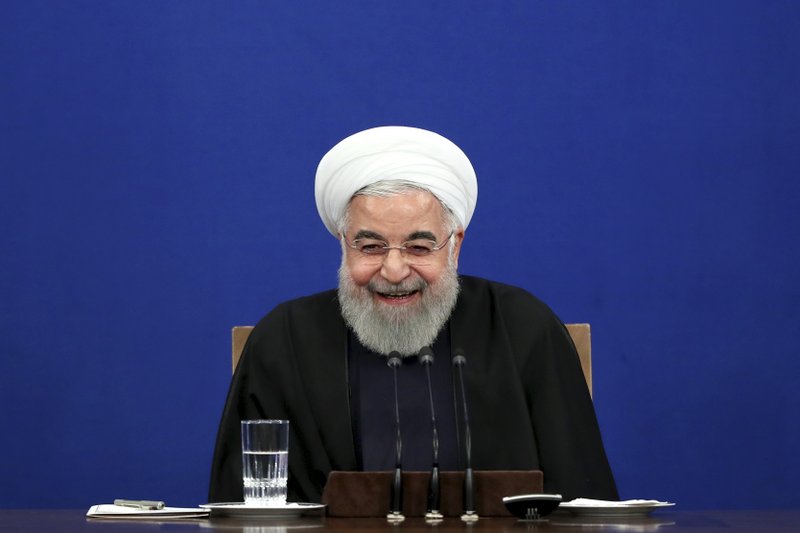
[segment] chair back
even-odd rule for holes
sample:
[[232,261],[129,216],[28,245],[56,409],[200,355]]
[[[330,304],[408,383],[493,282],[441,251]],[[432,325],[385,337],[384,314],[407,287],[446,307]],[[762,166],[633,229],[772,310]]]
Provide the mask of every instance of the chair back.
[[592,369],[591,346],[591,328],[589,323],[574,323],[565,325],[572,339],[579,357],[580,362],[590,395],[592,394]]
[[232,337],[232,370],[234,373],[237,366],[247,340],[254,327],[255,326],[234,326],[231,333]]

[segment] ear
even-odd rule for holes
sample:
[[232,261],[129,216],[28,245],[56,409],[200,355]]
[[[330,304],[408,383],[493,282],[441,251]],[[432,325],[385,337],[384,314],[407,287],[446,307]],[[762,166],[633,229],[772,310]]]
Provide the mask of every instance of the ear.
[[458,260],[460,252],[461,245],[465,237],[465,233],[463,229],[459,228],[453,235],[454,240],[453,247],[453,263],[456,268],[458,267]]

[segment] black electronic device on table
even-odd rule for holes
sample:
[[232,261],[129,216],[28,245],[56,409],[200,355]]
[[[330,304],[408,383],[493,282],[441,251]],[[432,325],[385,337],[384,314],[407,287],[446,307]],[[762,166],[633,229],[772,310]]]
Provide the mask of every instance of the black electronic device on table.
[[523,520],[537,520],[551,513],[558,507],[562,500],[561,494],[524,494],[519,495],[504,497],[503,502],[507,509],[515,516]]

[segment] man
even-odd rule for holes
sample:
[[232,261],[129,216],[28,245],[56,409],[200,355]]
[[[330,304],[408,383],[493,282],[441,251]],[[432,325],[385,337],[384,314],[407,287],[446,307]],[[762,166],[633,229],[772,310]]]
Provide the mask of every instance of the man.
[[383,127],[362,131],[340,142],[323,157],[317,171],[315,191],[318,210],[326,228],[341,242],[342,254],[338,289],[287,302],[276,307],[253,330],[233,379],[219,431],[212,469],[210,501],[241,501],[242,487],[239,424],[241,419],[276,418],[291,420],[289,483],[289,501],[319,501],[330,470],[391,470],[394,466],[394,381],[385,356],[397,351],[404,359],[397,371],[404,469],[425,471],[431,469],[431,411],[426,373],[415,355],[424,347],[431,347],[436,357],[431,372],[433,400],[438,426],[442,470],[464,468],[450,360],[455,349],[464,349],[468,363],[464,369],[472,432],[472,466],[479,470],[543,470],[546,492],[560,493],[567,499],[582,497],[617,499],[615,483],[605,455],[591,401],[571,339],[563,325],[547,306],[523,289],[457,274],[459,252],[477,200],[477,179],[468,158],[455,144],[431,131],[405,127]]

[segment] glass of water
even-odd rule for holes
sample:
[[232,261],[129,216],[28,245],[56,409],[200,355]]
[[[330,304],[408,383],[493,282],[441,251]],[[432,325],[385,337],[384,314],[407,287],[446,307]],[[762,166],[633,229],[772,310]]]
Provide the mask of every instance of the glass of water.
[[244,499],[247,505],[266,507],[282,506],[286,504],[288,463],[289,420],[242,420],[241,425]]

